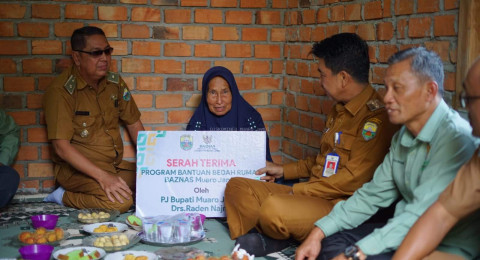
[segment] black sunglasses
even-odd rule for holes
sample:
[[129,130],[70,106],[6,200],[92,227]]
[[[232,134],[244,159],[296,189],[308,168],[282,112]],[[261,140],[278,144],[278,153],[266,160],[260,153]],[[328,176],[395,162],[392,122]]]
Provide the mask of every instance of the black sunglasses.
[[113,51],[114,50],[113,47],[109,47],[103,50],[89,51],[77,50],[73,50],[76,51],[88,54],[92,56],[93,57],[98,57],[105,53],[105,55],[111,55],[111,54]]
[[459,96],[460,104],[462,108],[467,108],[468,104],[472,101],[478,99],[480,99],[480,96],[467,96],[466,92],[464,91],[462,91]]

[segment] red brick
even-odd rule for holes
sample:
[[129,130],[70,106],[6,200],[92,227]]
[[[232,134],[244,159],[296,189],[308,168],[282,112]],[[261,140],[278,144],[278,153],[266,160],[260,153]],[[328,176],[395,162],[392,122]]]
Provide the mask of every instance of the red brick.
[[74,31],[75,30],[84,26],[84,24],[82,23],[77,23],[61,22],[57,22],[56,24],[55,22],[54,28],[55,36],[60,37],[71,37]]
[[35,109],[42,108],[42,104],[43,94],[28,94],[27,97],[27,108],[31,109]]
[[386,70],[386,68],[384,67],[374,66],[372,72],[372,83],[379,84],[384,84],[384,77]]
[[144,42],[134,41],[132,44],[132,53],[133,55],[146,56],[160,56],[161,45],[160,42]]
[[338,5],[333,7],[330,10],[330,21],[343,21],[345,17],[344,5]]
[[284,93],[282,92],[274,92],[272,93],[271,104],[274,105],[283,105],[284,103]]
[[361,20],[361,4],[348,4],[350,5],[345,5],[345,20],[350,21],[357,21]]
[[153,99],[152,95],[148,94],[133,94],[133,98],[139,108],[151,108],[153,104]]
[[444,0],[444,8],[445,10],[458,9],[459,5],[459,0]]
[[127,43],[126,41],[110,41],[109,43],[112,48],[114,48],[112,55],[126,55],[128,54],[128,50]]
[[390,40],[393,38],[394,28],[392,23],[390,22],[384,22],[377,24],[377,40],[383,41],[386,40]]
[[152,0],[150,1],[152,5],[156,5],[171,6],[178,6],[178,0]]
[[210,67],[211,69],[211,62],[209,61],[188,60],[187,60],[185,66],[185,73],[190,74],[204,74]]
[[276,90],[280,89],[281,85],[280,86],[281,80],[278,78],[255,78],[254,83],[255,81],[255,89],[270,90]]
[[151,71],[151,60],[146,59],[130,58],[122,58],[122,72],[127,73],[150,73]]
[[238,31],[236,27],[214,27],[213,30],[213,40],[220,41],[236,41],[239,39],[239,35]]
[[20,126],[29,125],[34,125],[36,122],[36,116],[34,111],[19,111],[17,112],[10,112],[8,113],[14,120],[16,124]]
[[398,15],[403,15],[412,14],[414,10],[414,1],[408,0],[396,0],[395,3],[395,14]]
[[265,61],[247,60],[244,61],[243,73],[246,74],[268,74],[270,73],[270,69],[269,62]]
[[222,66],[228,68],[232,73],[236,74],[241,73],[241,69],[240,68],[241,66],[240,61],[222,60],[217,60],[215,61],[214,62],[214,66]]
[[456,62],[457,64],[457,47],[453,48],[452,48],[449,53],[450,59],[451,62],[455,64]]
[[301,24],[301,16],[299,12],[297,11],[290,11],[285,14],[285,25],[296,25]]
[[266,6],[266,0],[240,0],[240,7],[243,8],[265,8]]
[[402,39],[404,39],[407,35],[407,20],[405,19],[399,19],[397,22],[397,38]]
[[309,67],[307,63],[303,62],[297,62],[297,72],[298,76],[302,76],[309,77],[310,75],[309,71]]
[[287,1],[283,0],[273,0],[272,7],[273,8],[286,8],[287,6]]
[[158,26],[154,26],[153,29],[153,36],[152,34],[153,39],[180,39],[179,34],[180,31],[179,27],[170,27]]
[[445,15],[443,16],[435,16],[434,19],[434,35],[437,36],[456,36],[457,34],[455,30],[455,26],[456,16],[454,15]]
[[221,49],[222,51],[222,46],[217,44],[196,44],[194,47],[194,52],[196,57],[221,57],[222,54]]
[[367,41],[371,41],[375,40],[375,29],[373,24],[359,24],[358,27],[358,35],[363,39]]
[[48,37],[49,33],[49,24],[45,23],[40,23],[36,22],[38,23],[19,23],[17,26],[18,34],[19,36],[28,37]]
[[182,62],[174,60],[156,60],[153,62],[155,62],[154,66],[155,66],[154,72],[156,73],[165,74],[178,74],[182,73]]
[[26,59],[22,60],[22,63],[23,73],[52,73],[52,61],[49,59],[38,58],[34,58],[32,59]]
[[207,0],[181,0],[180,2],[180,6],[203,6],[203,7],[207,6]]
[[211,0],[210,3],[211,7],[237,7],[237,0]]
[[382,18],[383,14],[382,3],[381,1],[376,1],[372,2],[369,2],[365,3],[364,8],[364,18],[367,20],[373,19],[377,19]]
[[[337,25],[331,25],[326,27],[326,37],[330,37],[334,35],[339,33],[339,26]],[[373,25],[372,26],[373,28]]]
[[409,27],[408,36],[412,38],[418,38],[427,37],[431,35],[430,31],[431,25],[431,19],[428,17],[424,17],[422,18],[410,18],[409,23]]
[[28,128],[27,130],[27,134],[28,136],[27,141],[31,143],[45,143],[48,141],[47,138],[47,133],[46,128]]
[[0,22],[0,36],[14,36],[14,31],[13,22]]
[[143,7],[133,7],[131,13],[131,20],[134,21],[158,22],[162,21],[161,20],[161,10],[159,9]]
[[286,40],[288,41],[295,42],[299,40],[298,33],[298,27],[289,27],[291,28],[287,28],[286,35]]
[[357,26],[353,24],[342,24],[341,28],[341,32],[344,33],[356,33],[357,29]]
[[369,59],[370,63],[375,63],[377,62],[376,55],[376,51],[377,47],[373,45],[369,45],[368,47],[369,53]]
[[279,108],[258,108],[257,110],[261,115],[263,120],[266,121],[279,121],[281,118],[281,109]]
[[160,94],[162,95],[157,95],[155,98],[155,107],[158,108],[172,108],[183,107],[183,95],[181,94]]
[[433,51],[437,53],[442,60],[442,61],[447,62],[451,61],[450,60],[449,55],[450,57],[450,42],[448,41],[429,41],[431,42],[426,42],[424,43],[426,48]]
[[316,22],[316,11],[313,9],[309,9],[311,10],[303,10],[302,12],[303,24],[315,24]]
[[46,90],[47,88],[51,83],[54,79],[56,77],[52,76],[42,76],[38,77],[38,89],[41,90]]
[[29,163],[28,166],[28,177],[33,177],[31,178],[40,177],[54,177],[53,164],[51,163]]
[[202,9],[198,9],[196,10],[195,11],[195,23],[208,23],[219,24],[223,22],[222,14],[222,10]]
[[251,24],[252,22],[252,12],[248,11],[226,11],[225,15],[226,19],[226,24]]
[[267,29],[265,28],[242,28],[242,41],[266,41],[267,39]]
[[445,90],[448,91],[455,91],[455,87],[456,73],[452,72],[445,72],[444,87]]
[[245,93],[243,94],[243,98],[250,104],[254,106],[267,105],[268,105],[268,93],[262,92],[264,93]]
[[195,111],[189,110],[174,110],[172,111],[168,111],[168,123],[173,124],[177,124],[181,123],[184,124],[188,123],[194,112]]
[[391,56],[398,51],[398,50],[397,46],[393,45],[379,45],[379,61],[383,63],[386,63],[390,57]]
[[36,40],[32,41],[32,54],[62,54],[62,42],[57,40]]
[[183,43],[165,43],[164,46],[164,56],[183,56],[187,57],[192,55],[191,50],[191,46],[187,44]]
[[193,94],[187,101],[185,106],[188,107],[192,107],[196,108],[200,104],[201,98],[201,94]]
[[326,38],[326,36],[325,27],[316,27],[312,32],[312,41],[317,42],[322,40]]
[[287,59],[286,69],[286,73],[290,75],[296,75],[296,63],[292,61],[288,61]]
[[257,58],[280,58],[280,46],[278,45],[260,45],[260,44],[254,46],[255,56]]
[[252,55],[251,49],[251,45],[247,44],[226,44],[225,47],[225,56],[228,57],[238,57],[236,58],[243,57],[251,57]]
[[123,6],[98,6],[98,18],[99,20],[118,21],[123,21],[127,20],[127,8]]
[[302,79],[301,82],[301,93],[310,94],[314,94],[314,85],[312,81],[308,79]]
[[389,17],[393,16],[392,15],[391,8],[392,10],[392,0],[383,0],[383,16],[384,18]]
[[131,24],[122,24],[122,38],[150,38],[150,34],[149,29],[147,25]]
[[65,18],[68,19],[94,19],[94,6],[92,5],[71,4],[67,4],[65,8]]
[[148,90],[159,91],[164,90],[163,85],[163,77],[137,77],[137,81],[136,88],[138,90]]
[[329,9],[327,8],[319,8],[317,12],[317,23],[327,23],[329,20],[328,13]]
[[33,4],[32,7],[32,18],[56,19],[60,18],[60,6],[55,4]]
[[437,12],[440,10],[439,7],[439,0],[418,0],[417,5],[417,13],[428,13]]
[[29,161],[38,160],[38,147],[29,145],[30,146],[22,145],[19,149],[17,158],[15,159],[18,161]]
[[165,13],[165,23],[190,23],[191,21],[191,11],[188,9],[169,9],[164,11]]
[[98,27],[103,30],[107,38],[112,37],[112,38],[117,37],[118,37],[118,28],[117,24],[103,23],[91,23],[89,25]]
[[281,22],[280,11],[257,11],[256,14],[256,24],[279,25]]
[[51,154],[54,154],[53,149],[51,145],[42,145],[41,148],[41,159],[43,160],[47,160],[51,159]]
[[236,77],[236,79],[239,90],[248,90],[252,89],[252,78],[248,77]]
[[27,7],[19,4],[0,4],[0,18],[3,19],[14,18],[12,19],[20,18],[24,18],[25,16],[26,8]]
[[165,123],[165,112],[161,111],[141,111],[141,119],[142,123],[147,124],[154,124]]
[[210,34],[209,27],[205,26],[184,26],[183,29],[183,39],[192,40],[207,40],[210,38]]
[[286,40],[285,36],[286,30],[285,28],[271,28],[270,39],[270,41],[277,42],[285,42]]
[[11,74],[16,73],[16,62],[11,59],[4,58],[6,59],[0,58],[0,73],[3,74]]
[[168,78],[167,81],[167,91],[193,91],[194,89],[194,81],[193,79],[179,78]]
[[299,40],[303,42],[309,42],[311,40],[312,30],[310,27],[301,27],[299,33]]

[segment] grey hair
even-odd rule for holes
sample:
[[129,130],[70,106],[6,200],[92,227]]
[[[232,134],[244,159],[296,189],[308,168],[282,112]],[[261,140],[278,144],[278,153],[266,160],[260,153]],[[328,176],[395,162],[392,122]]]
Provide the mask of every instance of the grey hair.
[[443,84],[444,82],[444,71],[443,64],[439,56],[434,52],[430,51],[423,47],[414,47],[416,48],[411,48],[400,51],[391,56],[388,61],[389,66],[405,60],[411,58],[411,70],[420,80],[424,82],[428,80],[434,80],[438,85],[438,92],[440,96],[443,96],[444,88]]

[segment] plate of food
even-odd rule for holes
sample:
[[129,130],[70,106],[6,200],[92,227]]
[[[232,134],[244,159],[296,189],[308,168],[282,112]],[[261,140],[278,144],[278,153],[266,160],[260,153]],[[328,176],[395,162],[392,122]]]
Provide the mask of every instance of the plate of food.
[[87,246],[91,246],[101,248],[108,252],[113,252],[127,249],[135,245],[141,240],[140,237],[135,234],[115,234],[113,235],[94,235],[87,237],[83,239],[83,244]]
[[128,226],[137,231],[142,231],[142,220],[138,217],[134,215],[129,215],[126,219],[126,221],[125,221]]
[[103,258],[106,254],[106,253],[103,249],[94,247],[87,247],[81,246],[83,247],[73,247],[61,249],[54,252],[53,255],[54,259],[60,260],[79,259],[83,259],[83,258],[80,257],[88,257],[84,259],[100,259]]
[[128,230],[128,226],[126,224],[115,222],[103,222],[99,223],[96,223],[92,224],[84,225],[82,229],[86,232],[92,234],[109,234],[123,232],[127,230]]
[[155,254],[159,256],[159,259],[166,260],[183,260],[190,259],[188,260],[201,259],[207,259],[208,257],[207,253],[201,250],[194,247],[186,246],[174,246],[172,247],[168,247],[162,248],[156,251],[155,250]]
[[22,245],[35,244],[47,244],[55,246],[60,244],[60,242],[70,237],[69,233],[64,231],[62,228],[58,227],[52,230],[48,230],[42,227],[36,229],[32,232],[26,231],[21,232],[15,239]]
[[104,259],[106,260],[156,260],[158,259],[157,255],[151,252],[145,251],[121,251],[123,252],[118,252],[110,254]]
[[81,209],[72,213],[71,212],[70,217],[77,220],[78,222],[88,224],[103,222],[107,222],[112,220],[116,218],[120,213],[118,210],[104,209]]

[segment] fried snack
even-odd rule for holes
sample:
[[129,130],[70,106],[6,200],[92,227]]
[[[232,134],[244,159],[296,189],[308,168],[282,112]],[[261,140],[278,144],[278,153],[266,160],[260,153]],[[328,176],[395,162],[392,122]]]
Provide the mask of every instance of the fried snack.
[[64,238],[64,232],[62,228],[57,227],[52,231],[48,231],[41,227],[32,232],[25,231],[20,233],[18,236],[19,241],[26,244],[44,244],[54,242],[60,240]]
[[104,236],[96,238],[93,244],[96,247],[102,247],[100,248],[107,247],[119,247],[124,246],[129,244],[130,242],[128,238],[124,233],[120,235]]

